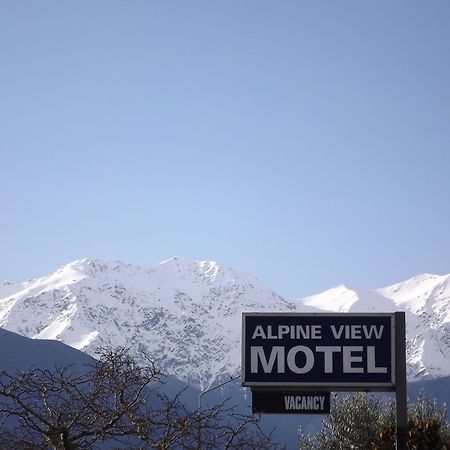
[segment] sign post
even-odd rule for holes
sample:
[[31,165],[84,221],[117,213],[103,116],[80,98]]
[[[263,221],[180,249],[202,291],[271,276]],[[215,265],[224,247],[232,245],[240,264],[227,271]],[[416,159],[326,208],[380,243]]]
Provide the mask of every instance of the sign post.
[[406,334],[405,319],[405,312],[395,312],[396,360],[396,429],[396,450],[407,450],[407,395],[406,372],[406,347],[405,338]]

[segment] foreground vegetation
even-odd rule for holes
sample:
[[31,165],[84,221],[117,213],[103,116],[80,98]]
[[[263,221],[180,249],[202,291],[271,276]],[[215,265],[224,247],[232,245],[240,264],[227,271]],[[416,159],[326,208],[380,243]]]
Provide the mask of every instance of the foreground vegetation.
[[102,350],[99,359],[96,364],[84,371],[74,367],[65,367],[46,370],[35,368],[25,371],[13,373],[0,372],[0,449],[5,450],[24,450],[143,449],[236,449],[273,449],[278,448],[271,440],[271,436],[264,433],[258,425],[258,418],[240,414],[235,407],[227,407],[227,403],[192,411],[182,403],[182,392],[170,398],[160,388],[165,379],[150,360],[146,366],[138,365],[125,348],[115,350]]
[[[395,403],[392,399],[388,402],[381,400],[379,396],[360,393],[355,395],[334,396],[330,415],[322,423],[322,429],[314,435],[305,435],[300,429],[299,449],[304,450],[390,450],[395,449],[395,436],[396,426]],[[436,402],[425,396],[421,396],[415,404],[410,404],[408,408],[408,420],[407,437],[409,450],[450,450],[450,426],[446,419],[446,413],[445,406],[439,407]]]

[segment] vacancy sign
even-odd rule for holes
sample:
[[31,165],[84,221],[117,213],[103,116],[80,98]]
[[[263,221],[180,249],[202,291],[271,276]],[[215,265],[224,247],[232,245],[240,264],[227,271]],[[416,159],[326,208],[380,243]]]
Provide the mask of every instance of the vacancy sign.
[[343,313],[306,314],[296,313],[243,313],[242,364],[242,386],[268,386],[308,388],[325,388],[329,389],[341,387],[346,389],[355,388],[389,390],[395,387],[395,329],[395,314],[385,313],[363,313],[359,314]]
[[252,409],[253,413],[288,414],[330,414],[330,392],[308,392],[292,390],[291,391],[281,390],[262,391],[255,389],[252,392]]

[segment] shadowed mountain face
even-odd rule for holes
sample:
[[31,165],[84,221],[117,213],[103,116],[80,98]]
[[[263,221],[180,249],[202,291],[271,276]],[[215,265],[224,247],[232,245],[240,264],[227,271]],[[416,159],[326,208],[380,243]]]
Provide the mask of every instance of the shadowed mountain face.
[[[22,336],[4,329],[0,329],[0,370],[10,373],[25,371],[31,368],[45,369],[52,370],[56,368],[72,367],[74,371],[92,371],[97,361],[92,357],[85,353],[55,340],[33,339]],[[198,398],[198,391],[172,376],[166,376],[162,378],[164,382],[161,386],[161,391],[172,397],[183,390],[183,400],[196,407]]]
[[306,299],[289,300],[285,299],[253,277],[209,261],[195,262],[176,257],[157,265],[145,266],[85,259],[68,264],[50,275],[20,284],[3,284],[0,290],[0,326],[28,337],[40,339],[56,339],[93,356],[97,346],[129,346],[138,358],[142,352],[159,362],[165,372],[199,389],[203,389],[237,374],[240,370],[241,336],[241,313],[258,311],[337,312],[389,312],[399,310],[406,310],[408,377],[410,382],[450,376],[450,276],[422,275],[390,287],[370,291],[356,290],[342,285]]
[[[92,370],[92,366],[96,363],[95,359],[80,351],[72,348],[58,341],[28,338],[0,328],[0,371],[5,371],[12,374],[33,368],[52,371],[56,368],[70,367],[69,373],[77,373]],[[235,381],[222,389],[216,389],[205,395],[201,404],[202,409],[226,401],[227,407],[236,406],[241,414],[251,414],[251,397],[249,397],[249,391],[245,392],[240,388],[239,381]],[[185,408],[192,411],[197,409],[199,405],[199,391],[172,376],[162,377],[163,383],[159,386],[158,391],[173,399],[178,395]],[[297,432],[295,426],[286,435],[286,429],[276,429],[274,436],[278,442],[287,442],[290,449],[295,446]],[[116,448],[129,448],[127,439],[122,444],[117,440],[97,443],[95,448],[101,450]],[[274,428],[279,427],[278,418],[264,417],[260,426],[270,433]],[[18,421],[17,417],[10,417],[0,432],[5,432],[17,425]],[[160,400],[152,394],[152,404],[157,404]],[[139,447],[139,442],[135,441],[135,447]]]
[[[9,383],[8,377],[3,378],[3,370],[12,377],[19,376],[31,369],[39,369],[50,373],[58,369],[67,369],[66,374],[69,380],[73,376],[77,377],[82,374],[93,371],[97,360],[82,352],[57,341],[52,340],[30,339],[0,328],[0,380]],[[181,398],[186,405],[195,405],[198,394],[194,389],[186,388],[186,385],[178,380],[168,377],[162,385],[157,384],[158,392],[163,392],[171,398],[183,391]],[[124,449],[132,447],[138,449],[140,441],[132,437],[104,438],[101,442],[97,442],[92,448],[99,450]],[[15,444],[5,444],[5,435],[12,434],[12,436],[17,437],[16,427],[22,430],[18,416],[12,416],[6,417],[2,415],[0,434],[1,448],[13,450]],[[22,395],[22,400],[26,404],[35,404],[34,409],[39,411],[39,407],[44,409],[40,397],[40,392],[29,394],[34,395],[32,403],[27,399],[28,395]],[[55,396],[51,396],[50,405],[57,405],[65,395],[65,391],[61,390]],[[158,405],[159,397],[149,388],[147,393],[153,405]],[[88,397],[90,390],[85,383],[77,385],[82,392],[85,388]],[[13,400],[1,397],[2,405],[14,404]],[[34,439],[42,437],[39,433],[35,434]],[[57,381],[54,386],[59,386]],[[25,386],[20,386],[26,390]]]
[[72,348],[60,342],[52,340],[30,339],[4,329],[0,329],[0,370],[11,372],[18,370],[26,370],[32,367],[44,369],[51,369],[55,367],[77,366],[82,367],[95,364],[95,359],[83,352]]

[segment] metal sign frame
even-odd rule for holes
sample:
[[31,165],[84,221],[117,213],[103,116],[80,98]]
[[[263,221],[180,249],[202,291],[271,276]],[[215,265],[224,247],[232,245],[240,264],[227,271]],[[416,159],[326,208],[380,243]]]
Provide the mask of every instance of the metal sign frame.
[[[255,387],[271,387],[298,388],[335,391],[395,391],[396,381],[396,352],[395,313],[302,313],[280,312],[276,313],[264,312],[244,312],[242,316],[242,386]],[[274,381],[270,382],[258,382],[246,380],[246,317],[259,317],[267,316],[278,317],[313,317],[317,318],[326,317],[390,317],[391,343],[391,365],[390,382],[307,382],[287,382],[283,381],[279,382]]]

